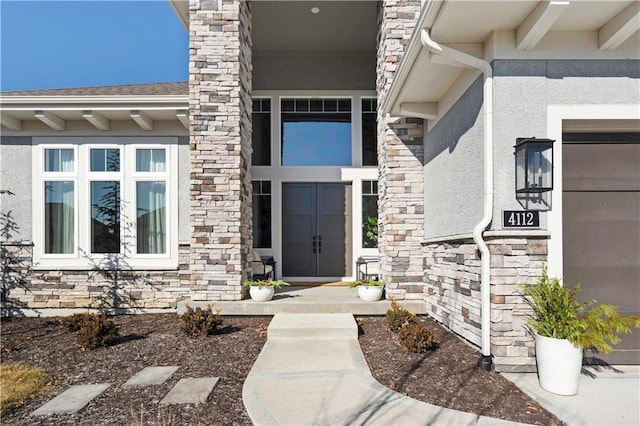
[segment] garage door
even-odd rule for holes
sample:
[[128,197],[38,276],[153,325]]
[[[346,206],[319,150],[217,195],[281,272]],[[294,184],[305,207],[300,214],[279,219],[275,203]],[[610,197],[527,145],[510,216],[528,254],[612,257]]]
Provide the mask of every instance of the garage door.
[[[640,133],[628,134],[564,134],[563,139],[563,207],[564,275],[565,281],[570,284],[581,283],[584,299],[593,298],[599,302],[617,305],[623,314],[640,315]],[[623,341],[612,354],[596,356],[611,364],[640,364],[640,332],[636,331],[632,334],[624,336]]]

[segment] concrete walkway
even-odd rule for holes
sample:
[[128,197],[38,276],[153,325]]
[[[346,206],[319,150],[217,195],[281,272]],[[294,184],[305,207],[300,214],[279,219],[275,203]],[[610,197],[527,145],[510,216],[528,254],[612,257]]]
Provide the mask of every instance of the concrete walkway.
[[[390,304],[389,300],[382,300],[374,302],[366,302],[358,298],[357,292],[345,286],[291,286],[277,289],[274,298],[267,303],[254,301],[250,299],[239,301],[187,301],[179,302],[177,306],[178,315],[184,313],[187,305],[193,308],[200,307],[204,309],[210,305],[215,309],[221,309],[223,315],[274,315],[278,313],[350,313],[356,315],[384,315]],[[407,309],[417,314],[426,314],[426,304],[421,300],[400,300],[399,303]]]
[[578,394],[573,396],[562,396],[551,393],[542,389],[539,384],[537,375],[533,373],[503,373],[503,375],[550,412],[569,425],[591,425],[595,426],[606,425],[631,425],[636,426],[640,424],[640,366],[612,366],[595,368],[591,367],[583,367],[583,373],[580,378]]
[[358,342],[358,329],[353,315],[344,313],[328,314],[281,314],[275,315],[268,328],[268,339],[246,380],[243,389],[243,400],[251,420],[257,425],[299,425],[303,424],[324,425],[391,425],[453,424],[458,425],[506,425],[514,423],[439,407],[406,397],[378,383],[371,374]]

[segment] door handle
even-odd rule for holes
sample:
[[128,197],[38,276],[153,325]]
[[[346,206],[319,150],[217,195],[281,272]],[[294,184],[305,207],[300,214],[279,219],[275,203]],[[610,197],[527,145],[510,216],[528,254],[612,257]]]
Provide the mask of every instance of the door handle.
[[317,248],[316,250],[317,244],[317,240],[315,235],[313,236],[312,237],[312,253],[314,253],[315,255]]
[[317,238],[318,244],[318,253],[322,254],[322,238],[319,234]]

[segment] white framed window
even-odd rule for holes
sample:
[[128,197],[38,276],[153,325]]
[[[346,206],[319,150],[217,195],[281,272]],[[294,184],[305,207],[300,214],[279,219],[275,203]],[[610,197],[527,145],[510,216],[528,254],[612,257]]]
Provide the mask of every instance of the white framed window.
[[299,166],[306,167],[321,166],[348,167],[353,165],[352,146],[353,142],[352,125],[352,97],[305,98],[290,97],[281,97],[280,102],[281,156],[281,166]]
[[34,223],[34,269],[90,269],[116,266],[122,269],[171,269],[177,267],[178,229],[178,153],[177,138],[107,138],[43,137],[34,139],[33,201]]

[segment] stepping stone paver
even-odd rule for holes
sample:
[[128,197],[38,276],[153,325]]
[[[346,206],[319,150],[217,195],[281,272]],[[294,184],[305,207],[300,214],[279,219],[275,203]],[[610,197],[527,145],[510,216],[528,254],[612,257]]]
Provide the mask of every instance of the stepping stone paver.
[[86,406],[89,402],[107,389],[111,384],[94,384],[92,385],[78,385],[72,386],[68,389],[33,412],[31,415],[36,416],[47,415],[57,413],[71,413],[79,411]]
[[219,380],[219,377],[206,377],[204,378],[189,378],[181,379],[174,387],[160,402],[160,404],[204,403]]
[[125,383],[124,386],[134,386],[157,385],[164,383],[174,372],[178,370],[179,366],[162,366],[160,367],[147,367],[139,372]]

